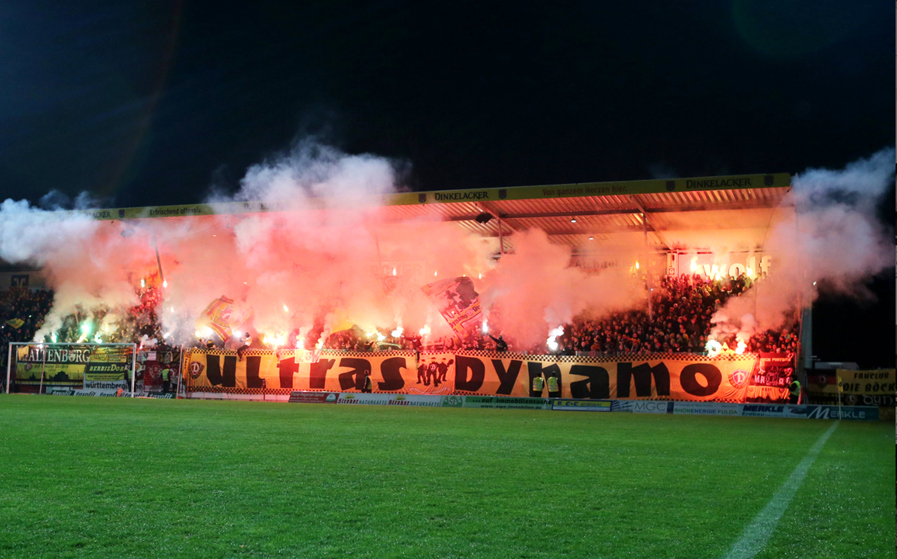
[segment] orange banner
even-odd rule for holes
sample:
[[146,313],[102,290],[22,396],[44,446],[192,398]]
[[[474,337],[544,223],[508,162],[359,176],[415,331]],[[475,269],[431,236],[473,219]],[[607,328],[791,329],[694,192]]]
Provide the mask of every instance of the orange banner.
[[[238,391],[252,389],[318,390],[335,392],[360,391],[366,375],[371,374],[373,391],[413,394],[469,394],[524,397],[548,397],[553,387],[558,397],[585,399],[663,399],[693,401],[745,402],[748,387],[758,362],[757,355],[731,355],[712,358],[686,354],[657,354],[608,357],[566,356],[544,356],[489,352],[423,353],[419,355],[413,351],[369,352],[282,350],[250,350],[240,358],[232,351],[193,349],[184,362],[190,390]],[[543,377],[542,393],[532,394],[533,379]]]

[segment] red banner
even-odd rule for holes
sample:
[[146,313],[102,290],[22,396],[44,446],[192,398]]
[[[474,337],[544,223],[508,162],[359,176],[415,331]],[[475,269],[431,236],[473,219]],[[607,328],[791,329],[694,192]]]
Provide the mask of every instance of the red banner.
[[459,338],[463,339],[467,331],[474,328],[478,328],[482,321],[482,314],[478,294],[475,290],[471,279],[465,276],[450,279],[442,280],[426,285],[421,288],[424,293],[437,308]]

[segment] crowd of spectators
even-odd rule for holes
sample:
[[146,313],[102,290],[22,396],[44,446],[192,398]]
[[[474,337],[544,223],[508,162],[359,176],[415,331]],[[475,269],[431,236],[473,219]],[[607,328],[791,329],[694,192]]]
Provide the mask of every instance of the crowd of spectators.
[[[556,346],[541,345],[529,348],[516,347],[512,339],[508,339],[509,351],[522,353],[602,356],[620,354],[673,353],[703,353],[713,328],[711,317],[732,297],[741,296],[751,285],[752,279],[744,275],[734,278],[705,279],[701,274],[663,277],[652,293],[650,307],[620,312],[598,319],[583,317],[563,326],[563,334],[556,338]],[[122,313],[110,316],[106,311],[73,314],[64,318],[62,326],[49,341],[68,342],[87,341],[120,342],[163,341],[156,310],[163,303],[160,289],[148,287],[138,289],[139,304]],[[496,350],[496,338],[479,331],[473,331],[461,342],[452,337],[435,338],[413,334],[399,335],[395,332],[367,333],[356,328],[326,335],[322,347],[326,349],[361,351],[373,351],[386,349],[443,350]],[[0,340],[5,358],[9,341],[32,341],[52,303],[53,292],[41,289],[12,288],[0,293]],[[784,330],[755,333],[748,342],[745,352],[797,352],[799,335],[797,320]],[[321,339],[323,326],[319,325],[301,341],[302,347],[313,348]],[[734,350],[738,341],[732,336],[716,340]],[[299,346],[298,329],[290,337]],[[257,340],[258,346],[263,347],[263,340]]]
[[[564,326],[564,333],[558,340],[558,353],[570,355],[599,355],[661,353],[703,353],[713,332],[712,316],[732,297],[738,297],[751,287],[753,280],[745,274],[736,277],[708,279],[701,275],[686,275],[677,276],[664,276],[652,293],[650,310],[642,309],[615,313],[600,320],[579,320]],[[768,330],[754,333],[745,344],[744,351],[751,353],[766,352],[781,353],[798,351],[799,323],[792,320],[790,325],[779,331]],[[735,334],[715,337],[719,344],[734,351],[739,346]]]
[[0,352],[0,362],[6,363],[9,342],[21,342],[32,341],[37,331],[43,323],[44,318],[51,308],[53,300],[53,292],[42,289],[33,290],[23,287],[12,287],[5,291],[0,291]]

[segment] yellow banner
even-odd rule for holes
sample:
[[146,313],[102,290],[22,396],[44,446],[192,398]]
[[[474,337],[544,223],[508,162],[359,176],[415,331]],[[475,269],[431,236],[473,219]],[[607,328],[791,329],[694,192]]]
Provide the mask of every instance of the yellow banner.
[[[895,391],[895,369],[867,370],[848,370],[838,369],[836,372],[843,394],[893,395]],[[824,392],[829,390],[836,391],[837,387],[828,386],[823,387]]]
[[[413,351],[363,352],[288,350],[280,351],[252,350],[240,358],[232,351],[193,349],[184,360],[190,390],[237,391],[259,389],[317,390],[334,392],[361,391],[366,374],[372,375],[373,391],[413,394],[472,394],[521,397],[534,396],[548,397],[550,388],[556,385],[559,397],[587,399],[666,399],[696,401],[744,402],[757,361],[756,355],[735,355],[713,358],[689,355],[661,354],[607,358],[540,356],[490,352],[424,353],[419,356]],[[532,394],[533,379],[539,375],[545,379],[542,394]]]
[[[453,378],[446,369],[444,378],[438,362],[433,372],[438,378],[430,377],[427,385],[422,379],[417,392],[412,391],[418,381],[418,363],[415,351],[369,352],[287,350],[276,352],[269,350],[249,350],[240,359],[234,351],[192,349],[185,360],[188,386],[193,390],[213,389],[217,390],[280,389],[329,391],[333,392],[360,391],[366,375],[371,374],[374,392],[416,393],[450,393]],[[441,386],[443,391],[433,391]]]
[[[666,399],[696,401],[744,402],[751,375],[758,361],[755,355],[736,355],[714,358],[675,354],[656,354],[641,356],[592,357],[584,356],[571,357],[539,356],[483,352],[464,352],[457,355],[455,388],[458,393],[516,396],[549,396],[550,377],[556,377],[561,398],[620,399]],[[542,394],[532,393],[533,379],[540,375],[546,380]]]

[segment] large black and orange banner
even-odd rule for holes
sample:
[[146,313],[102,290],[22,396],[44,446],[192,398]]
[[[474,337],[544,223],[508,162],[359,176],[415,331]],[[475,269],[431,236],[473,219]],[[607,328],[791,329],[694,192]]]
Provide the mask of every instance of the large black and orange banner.
[[660,354],[602,357],[545,356],[486,352],[418,353],[413,351],[365,352],[286,350],[280,351],[256,350],[245,353],[241,359],[232,351],[193,349],[184,360],[189,390],[237,391],[256,389],[316,390],[338,392],[361,390],[366,374],[371,374],[374,392],[417,394],[466,394],[522,397],[532,396],[533,378],[540,376],[545,379],[542,396],[548,397],[549,386],[556,384],[559,397],[589,399],[664,399],[694,401],[744,402],[758,362],[757,355],[730,355],[713,358],[680,354]]

